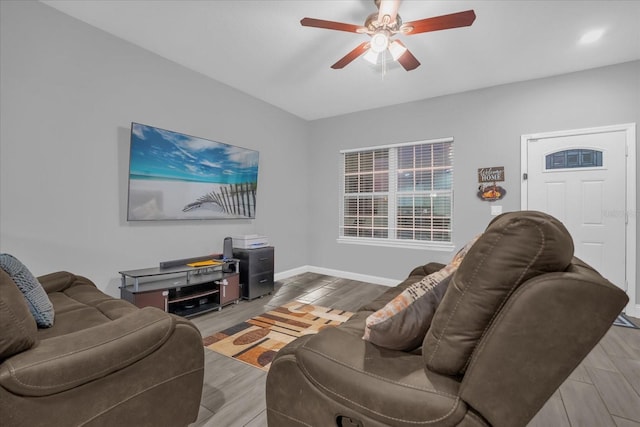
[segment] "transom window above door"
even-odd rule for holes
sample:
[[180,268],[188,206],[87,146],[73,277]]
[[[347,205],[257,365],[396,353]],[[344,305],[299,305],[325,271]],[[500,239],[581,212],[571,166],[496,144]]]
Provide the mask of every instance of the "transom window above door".
[[545,170],[560,169],[587,168],[599,167],[603,167],[603,152],[601,151],[590,149],[569,149],[552,153],[545,156]]

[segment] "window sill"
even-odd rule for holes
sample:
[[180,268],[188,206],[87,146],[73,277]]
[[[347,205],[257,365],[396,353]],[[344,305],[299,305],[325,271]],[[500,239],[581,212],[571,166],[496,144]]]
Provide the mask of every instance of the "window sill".
[[454,251],[455,247],[452,243],[445,243],[423,242],[400,240],[365,238],[339,237],[336,243],[345,244],[364,245],[368,246],[389,247],[412,249],[427,250],[451,252]]

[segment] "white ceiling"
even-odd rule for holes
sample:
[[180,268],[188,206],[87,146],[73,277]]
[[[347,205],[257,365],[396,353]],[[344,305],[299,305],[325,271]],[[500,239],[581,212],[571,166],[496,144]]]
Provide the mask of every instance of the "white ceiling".
[[[300,18],[309,17],[362,25],[367,15],[376,11],[373,0],[195,0],[146,0],[112,1],[40,0],[45,4],[150,51],[308,120],[322,118],[513,82],[554,75],[640,59],[640,1],[551,0],[447,1],[403,0],[398,11],[404,22],[471,9],[475,10],[477,21],[470,27],[399,37],[423,65],[408,73],[396,63],[389,67],[385,75],[360,58],[341,70],[332,70],[330,66],[369,36],[365,35],[300,26]],[[577,43],[584,32],[599,28],[605,31],[603,38],[591,46]]]

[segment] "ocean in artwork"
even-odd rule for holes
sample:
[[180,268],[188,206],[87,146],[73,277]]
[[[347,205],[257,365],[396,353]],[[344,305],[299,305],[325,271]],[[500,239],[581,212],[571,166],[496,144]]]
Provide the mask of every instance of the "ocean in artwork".
[[132,123],[129,180],[128,209],[128,220],[220,219],[227,218],[254,218],[255,214],[258,170],[258,151],[251,150],[136,123]]

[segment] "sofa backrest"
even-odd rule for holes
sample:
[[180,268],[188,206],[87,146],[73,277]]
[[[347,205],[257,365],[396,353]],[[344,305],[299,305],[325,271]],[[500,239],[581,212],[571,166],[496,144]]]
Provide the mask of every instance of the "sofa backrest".
[[476,346],[502,307],[517,288],[528,280],[543,273],[564,271],[572,260],[574,247],[571,236],[561,222],[549,215],[534,211],[522,211],[503,214],[492,221],[483,234],[471,248],[453,276],[446,293],[436,312],[423,344],[423,357],[428,368],[435,372],[450,375],[463,375]]
[[527,281],[514,292],[491,325],[476,348],[461,384],[460,395],[464,401],[476,410],[494,426],[523,426],[529,421],[595,346],[610,328],[613,321],[629,300],[625,292],[608,281],[579,259],[574,258],[566,271],[542,274]]

